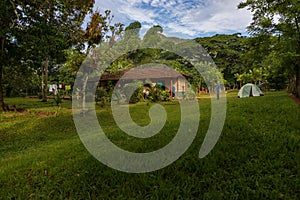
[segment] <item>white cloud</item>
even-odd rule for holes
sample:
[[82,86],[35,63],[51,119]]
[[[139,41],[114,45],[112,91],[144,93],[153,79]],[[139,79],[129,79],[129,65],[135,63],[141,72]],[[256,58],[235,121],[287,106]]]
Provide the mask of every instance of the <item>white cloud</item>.
[[237,5],[242,0],[212,0],[208,1],[204,0],[122,0],[102,1],[96,0],[96,6],[100,8],[111,10],[115,17],[115,21],[127,24],[133,21],[139,21],[144,25],[151,25],[159,24],[165,29],[165,33],[174,36],[178,35],[186,37],[197,37],[203,34],[213,33],[221,33],[246,32],[246,27],[251,23],[251,13],[246,10],[238,10]]
[[154,23],[155,21],[156,14],[151,10],[141,9],[133,7],[127,7],[123,6],[125,7],[121,8],[118,9],[119,13],[126,15],[130,20],[137,20],[141,22],[141,23],[143,22],[150,23]]
[[166,24],[166,26],[167,30],[165,32],[169,33],[173,35],[176,35],[173,33],[180,33],[186,35],[196,35],[197,33],[197,32],[187,27],[183,26],[181,26],[175,22],[173,22]]
[[175,15],[180,16],[178,23],[182,26],[191,30],[190,32],[195,34],[189,36],[196,36],[200,33],[207,33],[212,32],[216,33],[239,32],[245,32],[246,26],[250,23],[251,19],[251,13],[245,10],[239,10],[236,8],[239,0],[227,1],[226,2],[219,0],[214,0],[204,7],[200,9],[198,8],[194,8],[187,11],[185,10],[180,10],[176,9]]

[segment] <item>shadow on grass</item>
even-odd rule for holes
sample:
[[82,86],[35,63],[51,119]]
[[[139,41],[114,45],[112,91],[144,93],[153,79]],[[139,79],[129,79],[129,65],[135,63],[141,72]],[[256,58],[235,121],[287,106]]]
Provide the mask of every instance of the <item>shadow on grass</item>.
[[[208,106],[209,102],[203,99],[201,119],[197,137],[186,153],[171,165],[158,171],[144,174],[129,174],[113,170],[99,162],[89,154],[80,141],[76,134],[71,115],[66,115],[37,119],[30,124],[30,120],[8,128],[10,134],[14,135],[15,131],[19,134],[3,143],[4,147],[8,143],[14,146],[13,139],[19,144],[27,147],[23,149],[18,147],[6,150],[1,156],[0,162],[0,181],[2,185],[0,192],[0,197],[27,199],[25,198],[68,199],[296,199],[299,195],[299,182],[298,178],[300,141],[299,134],[300,127],[299,120],[300,108],[290,99],[286,93],[273,93],[264,97],[240,99],[229,97],[226,122],[220,139],[215,147],[209,155],[202,159],[198,158],[199,150],[208,126],[210,115]],[[111,125],[111,119],[107,120],[107,128]],[[28,125],[28,129],[21,129]],[[108,113],[102,116],[107,117]]]
[[[48,99],[48,101],[43,103],[41,99],[31,98],[26,98],[18,97],[16,98],[5,98],[5,103],[8,104],[12,104],[17,106],[15,107],[19,110],[37,109],[42,108],[49,108],[56,107],[56,104],[54,99]],[[67,108],[71,108],[71,100],[62,100],[61,107]]]

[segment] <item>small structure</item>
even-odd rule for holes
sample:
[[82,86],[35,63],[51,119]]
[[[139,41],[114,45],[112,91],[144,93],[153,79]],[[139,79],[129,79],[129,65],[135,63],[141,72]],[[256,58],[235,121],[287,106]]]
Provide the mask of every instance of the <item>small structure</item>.
[[253,96],[264,96],[264,94],[259,88],[259,87],[251,83],[248,83],[246,84],[240,89],[238,94],[238,98],[250,97]]
[[176,98],[183,98],[185,93],[188,91],[188,81],[187,81],[190,77],[186,75],[183,75],[175,70],[168,67],[140,67],[136,68],[120,70],[115,72],[104,72],[99,80],[99,77],[90,78],[89,81],[90,82],[100,81],[98,87],[102,87],[107,88],[110,81],[113,84],[118,88],[121,88],[125,86],[125,84],[130,83],[136,80],[142,81],[145,85],[149,84],[149,80],[153,85],[153,86],[157,85],[157,86],[169,91],[174,94]]

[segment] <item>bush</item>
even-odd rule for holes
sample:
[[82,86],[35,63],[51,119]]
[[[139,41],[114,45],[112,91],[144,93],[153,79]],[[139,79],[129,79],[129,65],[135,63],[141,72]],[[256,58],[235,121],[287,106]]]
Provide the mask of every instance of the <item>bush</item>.
[[184,94],[184,98],[188,100],[192,100],[196,98],[196,96],[194,92],[190,90],[189,90]]
[[161,90],[160,93],[161,91],[161,99],[164,101],[169,101],[170,99],[170,92],[165,90]]
[[106,95],[106,90],[103,88],[97,88],[95,97],[95,101],[97,102],[102,100],[104,96],[105,98]]
[[59,106],[62,102],[61,94],[59,92],[54,96],[54,100],[57,106]]
[[120,90],[114,90],[113,94],[112,92],[112,98],[111,96],[112,101],[117,101],[119,104],[122,99],[122,96]]
[[156,86],[152,87],[149,87],[149,97],[148,95],[149,100],[153,102],[164,101],[168,101],[170,99],[170,95],[169,91],[164,90]]
[[[129,100],[129,103],[136,103],[143,100],[143,85],[141,81],[134,81],[134,82],[126,84],[124,88],[123,89],[126,99]],[[131,96],[129,95],[132,94]]]
[[95,98],[95,102],[97,103],[99,102],[100,107],[104,107],[106,103],[106,102],[110,101],[110,98],[109,93],[108,95],[105,89],[101,87],[102,88],[97,88]]

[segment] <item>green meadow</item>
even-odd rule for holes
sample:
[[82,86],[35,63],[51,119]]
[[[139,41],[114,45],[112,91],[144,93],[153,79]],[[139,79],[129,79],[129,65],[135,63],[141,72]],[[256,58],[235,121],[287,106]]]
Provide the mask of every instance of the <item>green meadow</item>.
[[[0,199],[300,199],[300,180],[299,176],[300,162],[300,106],[293,101],[285,91],[279,92],[267,92],[265,96],[237,99],[237,92],[227,93],[227,114],[225,124],[220,138],[213,150],[203,159],[198,158],[199,151],[210,122],[210,98],[204,97],[199,99],[200,115],[199,128],[196,138],[186,152],[176,161],[163,169],[148,173],[134,174],[126,173],[111,169],[94,158],[86,149],[77,134],[72,115],[71,102],[66,100],[58,108],[51,98],[46,104],[37,99],[15,98],[7,98],[6,103],[11,104],[16,104],[20,112],[6,112],[0,114]],[[122,133],[114,121],[109,105],[102,107],[96,105],[99,122],[109,139],[121,148],[134,152],[149,152],[163,147],[170,142],[176,133],[180,123],[180,110],[179,103],[175,101],[161,103],[165,108],[169,117],[162,131],[153,137],[146,139],[137,139]],[[146,125],[150,122],[148,111],[151,105],[143,102],[129,106],[132,118],[137,124]]]

